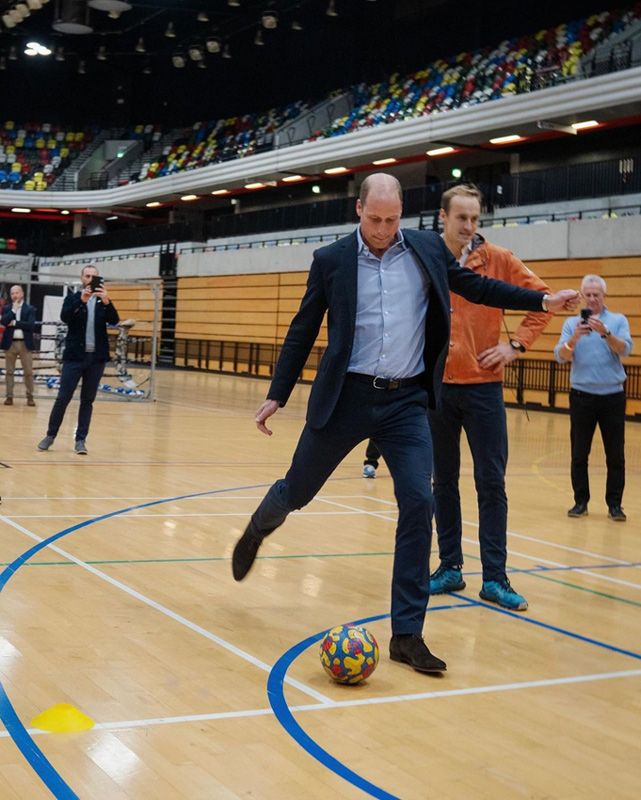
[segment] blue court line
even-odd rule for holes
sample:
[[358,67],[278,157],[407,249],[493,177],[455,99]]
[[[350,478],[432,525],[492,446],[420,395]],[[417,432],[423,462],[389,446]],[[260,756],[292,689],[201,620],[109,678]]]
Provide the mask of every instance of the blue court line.
[[[52,794],[59,800],[80,800],[56,770],[36,744],[19,718],[0,681],[0,718],[11,738],[29,764]],[[114,511],[83,521],[56,533],[33,546],[8,565],[0,574],[0,593],[19,568],[33,556],[51,544],[65,536],[95,523],[136,510],[185,499],[222,493],[269,487],[272,483],[264,483],[188,494],[156,500]]]
[[[288,668],[303,651],[320,640],[327,632],[323,631],[309,637],[295,645],[283,654],[273,666],[268,677],[267,688],[268,698],[277,720],[289,735],[307,752],[325,767],[333,771],[337,775],[378,800],[401,800],[397,796],[392,795],[354,772],[317,744],[302,728],[291,713],[284,696],[284,681]],[[574,639],[620,654],[641,660],[641,654],[611,645],[554,625],[542,622],[482,601],[473,600],[457,593],[447,593],[452,597],[466,602],[449,605],[434,606],[426,610],[432,612],[446,609],[482,607],[503,614],[519,621],[529,623]],[[361,625],[387,618],[390,614],[384,614],[357,620],[353,624]]]
[[[62,778],[35,743],[17,715],[0,681],[0,718],[15,744],[45,785],[58,800],[80,800]],[[272,483],[263,483],[187,494],[155,500],[106,513],[73,525],[41,541],[15,559],[0,574],[0,593],[19,568],[33,556],[49,545],[69,534],[98,522],[138,510],[176,501],[215,494],[269,487]],[[453,605],[434,606],[427,611],[433,611],[455,608],[480,606],[554,631],[618,653],[641,659],[641,654],[633,653],[527,617],[453,593],[452,596],[465,602]],[[330,764],[311,751],[315,750],[326,758],[334,762],[336,766],[379,793],[371,796],[385,800],[400,800],[359,777],[319,747],[300,727],[291,714],[283,696],[282,719],[291,718],[292,729],[300,732],[301,740],[293,736],[304,748],[325,765]],[[319,639],[325,632],[306,639],[302,647],[296,646],[287,651],[273,667],[268,680],[268,696],[273,709],[281,725],[289,732],[288,728],[277,713],[269,692],[275,690],[271,680],[276,666],[283,662],[284,666],[283,677],[291,661],[305,648]],[[359,624],[384,618],[387,614],[363,619]],[[284,658],[295,651],[289,663],[285,663]],[[302,743],[302,739],[308,740],[311,750]],[[535,567],[541,570],[546,567]]]
[[[342,778],[371,796],[381,800],[401,800],[398,797],[373,784],[352,770],[325,750],[305,732],[293,716],[284,696],[284,681],[288,668],[303,651],[323,638],[328,630],[323,630],[298,643],[283,654],[273,666],[268,676],[267,687],[268,698],[277,720],[289,735],[309,754],[326,767]],[[362,625],[388,618],[390,613],[363,618],[348,624]],[[462,603],[431,607],[430,611],[468,607]]]
[[641,661],[641,653],[624,649],[574,632],[564,628],[540,621],[529,616],[524,616],[522,612],[518,613],[502,608],[494,604],[485,602],[481,600],[474,600],[457,593],[451,594],[459,599],[463,600],[471,606],[479,606],[500,614],[505,615],[518,620],[521,622],[533,625],[562,635],[609,651],[636,659]]

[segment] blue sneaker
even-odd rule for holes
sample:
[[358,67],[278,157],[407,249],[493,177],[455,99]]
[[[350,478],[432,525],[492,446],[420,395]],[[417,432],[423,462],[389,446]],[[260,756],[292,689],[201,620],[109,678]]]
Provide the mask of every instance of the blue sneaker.
[[429,583],[429,590],[430,594],[441,594],[453,591],[458,591],[464,589],[466,585],[462,578],[462,570],[447,567],[441,564],[437,570],[430,576]]
[[521,611],[527,610],[528,606],[527,600],[521,595],[516,592],[511,586],[509,581],[506,577],[503,581],[484,581],[479,596],[484,600],[495,603],[504,608],[512,610]]
[[369,464],[365,464],[363,468],[363,477],[373,479],[376,477],[376,469],[373,465]]

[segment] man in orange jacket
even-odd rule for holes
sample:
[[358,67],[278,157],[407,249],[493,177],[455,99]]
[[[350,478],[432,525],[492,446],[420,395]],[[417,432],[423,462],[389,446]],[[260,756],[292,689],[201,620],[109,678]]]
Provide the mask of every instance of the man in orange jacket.
[[[503,367],[528,349],[550,320],[550,314],[529,311],[508,341],[501,341],[503,310],[470,304],[461,297],[451,294],[451,338],[444,372],[441,402],[437,408],[428,410],[434,450],[434,496],[440,560],[440,566],[430,577],[430,594],[462,590],[466,585],[463,579],[462,525],[459,486],[461,430],[465,431],[472,455],[479,513],[479,537],[483,576],[480,598],[513,610],[527,610],[527,600],[512,588],[506,574],[507,546],[507,499],[505,491],[505,475],[507,463],[507,431],[503,392]],[[549,291],[547,285],[509,251],[488,242],[477,233],[482,197],[479,189],[472,185],[457,185],[443,193],[441,213],[445,243],[461,265],[480,274],[529,289]]]

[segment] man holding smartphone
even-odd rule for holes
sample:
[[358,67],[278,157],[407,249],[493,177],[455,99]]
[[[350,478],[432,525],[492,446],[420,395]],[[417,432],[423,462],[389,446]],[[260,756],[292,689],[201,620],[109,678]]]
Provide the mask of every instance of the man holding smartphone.
[[566,513],[572,518],[587,516],[590,496],[588,474],[588,461],[595,429],[599,425],[605,451],[607,472],[605,499],[609,518],[617,522],[626,522],[626,516],[621,506],[625,479],[624,434],[626,401],[624,387],[626,374],[620,358],[628,355],[633,347],[628,320],[623,314],[611,312],[605,305],[607,285],[601,276],[590,274],[583,277],[581,285],[581,293],[586,303],[579,316],[570,317],[565,321],[559,341],[555,348],[555,357],[560,363],[571,362],[570,395],[571,476],[575,505]]
[[68,327],[64,350],[59,392],[51,412],[46,436],[38,444],[39,450],[48,450],[53,443],[63,420],[66,409],[78,384],[82,381],[78,419],[75,435],[75,452],[80,455],[87,455],[86,441],[92,414],[93,404],[106,363],[109,359],[109,346],[106,325],[116,325],[119,321],[119,316],[109,297],[103,281],[94,265],[88,265],[83,268],[80,275],[82,289],[65,297],[61,312],[61,319]]

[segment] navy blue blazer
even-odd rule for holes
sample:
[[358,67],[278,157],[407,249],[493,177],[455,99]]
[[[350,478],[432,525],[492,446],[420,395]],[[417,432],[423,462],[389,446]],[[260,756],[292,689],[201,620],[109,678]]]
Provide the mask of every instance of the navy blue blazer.
[[[68,328],[63,355],[63,361],[83,361],[85,357],[85,346],[86,330],[88,315],[87,304],[81,301],[81,291],[66,295],[61,312],[61,320],[67,324]],[[116,325],[119,321],[119,316],[115,307],[112,302],[105,305],[98,299],[96,303],[94,324],[95,332],[95,361],[109,361],[109,347],[107,331],[107,324]]]
[[[315,252],[304,296],[284,341],[267,397],[285,405],[303,368],[318,334],[325,312],[328,312],[328,343],[311,390],[306,419],[312,428],[324,428],[333,412],[342,389],[352,349],[355,329],[357,294],[357,237],[355,232]],[[429,406],[434,408],[438,401],[450,335],[450,289],[471,302],[501,308],[529,311],[541,311],[544,293],[519,287],[483,276],[460,266],[438,234],[430,231],[403,230],[404,239],[429,277],[429,289],[424,357],[425,369],[423,384],[427,391]]]
[[15,314],[12,309],[12,304],[8,303],[3,309],[1,319],[1,324],[5,327],[0,344],[0,349],[7,350],[12,346],[15,330],[21,329],[24,333],[24,341],[26,349],[32,351],[34,350],[34,343],[33,334],[36,323],[36,311],[35,307],[27,303],[23,303],[21,314],[21,319],[17,321],[15,326],[9,326],[9,323],[15,319]]

